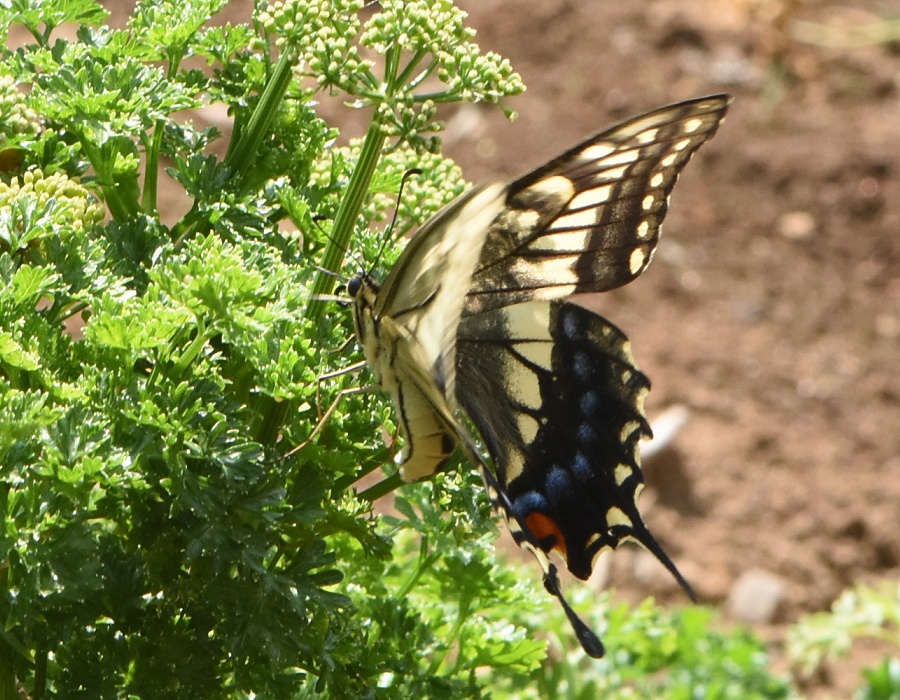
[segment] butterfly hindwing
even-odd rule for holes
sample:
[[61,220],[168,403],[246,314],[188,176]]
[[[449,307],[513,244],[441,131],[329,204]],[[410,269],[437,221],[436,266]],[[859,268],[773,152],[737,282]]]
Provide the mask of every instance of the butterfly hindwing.
[[460,324],[458,339],[459,401],[488,446],[505,499],[500,501],[507,517],[545,553],[558,552],[574,575],[587,580],[600,553],[617,547],[622,540],[634,539],[655,553],[685,587],[684,580],[650,534],[638,512],[636,500],[643,484],[637,443],[651,432],[642,407],[650,382],[634,363],[628,340],[621,331],[596,313],[568,301],[530,301],[465,318]]

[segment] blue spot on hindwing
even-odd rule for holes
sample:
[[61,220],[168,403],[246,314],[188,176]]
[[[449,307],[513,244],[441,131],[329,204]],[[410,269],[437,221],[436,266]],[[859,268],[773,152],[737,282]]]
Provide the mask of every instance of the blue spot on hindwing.
[[545,488],[549,501],[554,504],[564,503],[571,499],[574,489],[574,485],[571,477],[567,471],[558,465],[554,464],[548,472],[546,477]]
[[600,399],[596,391],[590,390],[582,394],[579,399],[579,407],[583,415],[587,418],[592,418],[596,414],[600,404]]
[[577,379],[583,382],[587,381],[591,375],[591,363],[589,355],[583,351],[576,351],[572,357],[573,370]]
[[587,457],[580,450],[574,454],[571,466],[571,470],[574,476],[580,481],[589,481],[593,476],[593,470]]
[[577,429],[577,434],[579,442],[582,446],[592,446],[597,441],[598,437],[597,433],[590,423],[582,422]]
[[563,311],[562,324],[563,333],[568,340],[575,340],[581,337],[581,330],[574,313]]
[[520,519],[524,521],[528,515],[535,511],[544,512],[548,509],[548,502],[545,496],[535,491],[529,491],[517,497],[513,502],[512,507],[515,515]]

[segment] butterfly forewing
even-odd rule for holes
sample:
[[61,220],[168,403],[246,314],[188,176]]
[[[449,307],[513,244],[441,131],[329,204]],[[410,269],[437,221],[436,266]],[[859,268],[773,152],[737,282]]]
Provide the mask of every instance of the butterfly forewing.
[[434,375],[438,384],[452,401],[455,378],[455,331],[474,268],[481,252],[490,223],[503,209],[503,187],[495,184],[470,191],[451,203],[422,227],[401,254],[378,293],[371,312],[376,321],[389,316],[421,345],[421,361]]
[[672,105],[629,120],[596,135],[508,186],[505,208],[492,223],[471,282],[464,315],[535,298],[561,298],[577,292],[600,292],[628,283],[645,269],[654,252],[670,194],[678,175],[695,151],[715,133],[730,100],[722,95]]
[[456,200],[423,226],[401,255],[381,288],[368,276],[359,277],[351,290],[354,297],[354,321],[357,335],[376,380],[391,395],[404,445],[396,457],[404,480],[413,481],[430,476],[443,467],[456,444],[472,442],[455,418],[456,345],[455,334],[471,272],[475,265],[490,223],[503,206],[502,187],[494,185],[469,192]]

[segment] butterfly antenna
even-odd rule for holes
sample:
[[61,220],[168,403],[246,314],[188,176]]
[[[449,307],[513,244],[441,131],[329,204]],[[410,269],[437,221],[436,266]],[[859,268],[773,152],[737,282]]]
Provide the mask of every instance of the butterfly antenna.
[[[334,245],[340,247],[335,239],[319,224],[319,220],[323,220],[327,217],[317,215],[311,218],[313,222],[322,234]],[[336,278],[345,283],[348,278],[340,273],[327,269],[317,265],[315,269],[320,272],[332,277]],[[362,270],[364,267],[362,259],[355,253],[343,247],[343,255],[350,255]]]
[[387,246],[393,239],[393,233],[399,213],[399,205],[407,180],[412,176],[422,174],[423,170],[416,168],[412,168],[405,172],[401,181],[397,199],[398,206],[395,208],[392,220],[384,235],[384,240],[368,273],[372,273],[380,260]]
[[336,279],[342,282],[346,282],[348,277],[338,272],[330,270],[319,265],[315,265],[314,268],[319,272],[325,275]]

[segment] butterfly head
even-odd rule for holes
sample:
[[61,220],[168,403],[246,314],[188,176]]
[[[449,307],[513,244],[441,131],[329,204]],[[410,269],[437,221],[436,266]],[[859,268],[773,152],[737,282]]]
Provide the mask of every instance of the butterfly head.
[[351,298],[356,298],[360,291],[363,285],[363,278],[360,276],[355,276],[349,280],[346,286],[347,292]]
[[345,285],[346,292],[353,301],[355,305],[365,305],[370,307],[374,306],[375,299],[380,289],[380,284],[368,273],[361,272],[350,278]]

